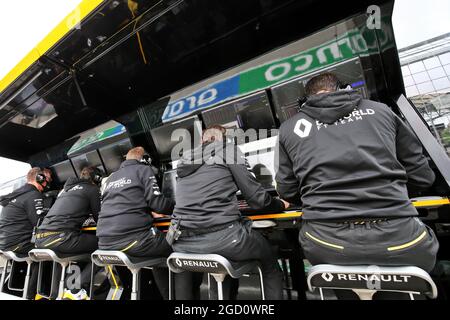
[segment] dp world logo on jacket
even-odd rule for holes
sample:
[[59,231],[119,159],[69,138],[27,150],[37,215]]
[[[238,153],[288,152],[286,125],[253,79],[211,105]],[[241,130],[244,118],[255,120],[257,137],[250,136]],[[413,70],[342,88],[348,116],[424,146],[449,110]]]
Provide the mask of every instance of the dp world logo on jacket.
[[366,117],[375,115],[374,109],[367,108],[363,109],[357,109],[355,108],[352,112],[345,116],[336,120],[336,121],[330,124],[324,123],[318,120],[313,123],[303,118],[297,121],[294,128],[294,133],[301,138],[306,138],[311,134],[311,130],[314,124],[319,132],[322,129],[327,129],[335,127],[339,127],[345,125],[349,125],[361,121]]

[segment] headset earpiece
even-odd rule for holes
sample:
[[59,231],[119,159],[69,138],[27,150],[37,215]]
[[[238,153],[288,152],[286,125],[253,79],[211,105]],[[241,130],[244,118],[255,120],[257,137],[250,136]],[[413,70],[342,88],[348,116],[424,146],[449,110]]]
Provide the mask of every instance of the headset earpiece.
[[43,187],[44,187],[43,184],[47,182],[47,178],[46,177],[43,173],[39,173],[37,174],[35,179],[37,183]]
[[306,104],[306,102],[308,98],[305,94],[304,96],[298,98],[297,101],[298,107],[300,108],[302,107],[305,102]]
[[144,154],[141,160],[139,161],[142,163],[146,165],[151,165],[152,161],[150,156],[148,154]]
[[100,184],[103,178],[103,173],[100,169],[96,168],[93,169],[91,173],[91,178],[94,183],[98,185]]
[[336,91],[340,91],[352,89],[351,85],[348,83],[344,83],[339,80],[338,79]]

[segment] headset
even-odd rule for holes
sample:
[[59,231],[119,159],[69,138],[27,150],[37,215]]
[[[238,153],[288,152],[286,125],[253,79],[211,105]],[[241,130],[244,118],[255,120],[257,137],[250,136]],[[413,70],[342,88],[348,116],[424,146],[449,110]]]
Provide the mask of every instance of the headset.
[[141,163],[146,165],[150,165],[152,164],[152,160],[150,156],[148,154],[144,154],[141,160],[140,161]]
[[48,185],[48,181],[46,175],[40,172],[36,174],[35,181],[44,188],[46,187],[42,184],[46,183],[46,185]]
[[100,185],[102,180],[104,176],[104,175],[103,171],[95,167],[94,167],[90,174],[91,179],[95,184]]
[[339,80],[338,81],[336,88],[336,91],[342,91],[351,90],[352,88],[352,86],[348,83],[344,83]]
[[[342,91],[351,90],[352,88],[350,84],[348,83],[344,83],[337,79],[336,88],[335,86],[335,91]],[[303,104],[307,101],[308,97],[309,96],[306,95],[299,97],[297,100],[298,107],[301,108]]]

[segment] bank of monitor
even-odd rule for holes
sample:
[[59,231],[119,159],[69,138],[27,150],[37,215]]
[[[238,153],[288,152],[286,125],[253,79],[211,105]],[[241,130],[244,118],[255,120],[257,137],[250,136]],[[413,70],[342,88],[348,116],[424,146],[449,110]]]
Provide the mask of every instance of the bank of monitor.
[[195,116],[165,125],[151,130],[151,134],[160,159],[162,161],[178,160],[182,155],[178,153],[172,155],[172,151],[175,146],[181,142],[182,142],[185,147],[183,151],[194,148],[200,145],[201,141],[202,128],[198,117]]
[[335,74],[343,84],[348,84],[352,86],[352,88],[357,90],[366,98],[368,98],[368,94],[365,80],[363,74],[363,70],[359,58],[355,58],[355,59],[329,67],[290,81],[283,83],[272,88],[271,89],[274,106],[280,122],[283,122],[299,112],[299,98],[305,97],[305,85],[311,78],[321,73],[330,72]]
[[76,177],[76,175],[71,164],[69,160],[68,160],[61,162],[50,167],[50,168],[53,172],[55,175],[55,179],[57,183],[58,184],[62,185],[71,177]]
[[251,129],[272,129],[276,127],[275,122],[267,95],[265,91],[263,91],[226,103],[212,109],[202,112],[202,116],[206,127],[217,124],[222,125],[228,128],[240,128],[244,130]]

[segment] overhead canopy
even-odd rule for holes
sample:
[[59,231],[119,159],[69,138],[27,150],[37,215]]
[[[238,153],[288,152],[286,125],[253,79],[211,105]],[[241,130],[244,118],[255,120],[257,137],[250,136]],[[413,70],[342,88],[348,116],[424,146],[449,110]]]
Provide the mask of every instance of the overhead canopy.
[[[26,161],[34,154],[61,143],[67,139],[107,121],[118,117],[204,79],[354,15],[366,12],[369,5],[383,4],[392,11],[393,1],[359,1],[349,5],[336,1],[254,0],[190,0],[148,1],[140,0],[84,0],[69,18],[72,24],[65,22],[38,46],[40,51],[32,53],[0,83],[0,156]],[[387,87],[400,94],[401,73],[399,68],[386,80],[393,82]]]

